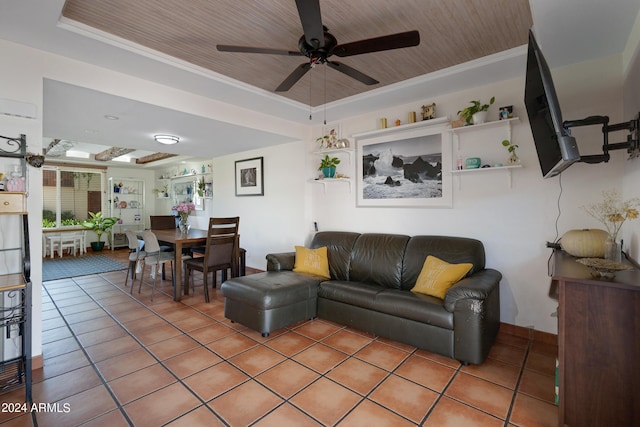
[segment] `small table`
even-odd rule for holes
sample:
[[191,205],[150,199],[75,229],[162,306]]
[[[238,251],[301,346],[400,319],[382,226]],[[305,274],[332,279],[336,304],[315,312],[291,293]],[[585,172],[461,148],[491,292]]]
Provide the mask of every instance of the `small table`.
[[[174,301],[180,301],[182,294],[179,290],[183,285],[183,292],[188,295],[188,282],[182,283],[182,249],[187,248],[206,245],[207,236],[207,230],[194,229],[190,229],[188,233],[184,235],[178,228],[174,229],[151,230],[156,236],[159,242],[169,244],[174,247],[174,260],[175,268],[174,272],[175,276],[174,297]],[[246,251],[240,247],[239,253],[240,261],[240,270],[237,274],[244,275],[245,255]],[[231,269],[237,272],[237,266]]]

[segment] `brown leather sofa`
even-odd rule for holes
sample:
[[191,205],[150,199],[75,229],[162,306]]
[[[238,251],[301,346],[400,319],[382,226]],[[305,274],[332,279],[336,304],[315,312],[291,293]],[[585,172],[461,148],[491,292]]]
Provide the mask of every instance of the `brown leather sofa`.
[[[225,316],[266,335],[270,332],[302,320],[318,317],[469,363],[479,364],[485,360],[498,332],[500,320],[499,282],[502,276],[498,271],[485,268],[484,247],[480,241],[466,238],[441,236],[412,236],[390,234],[339,232],[318,232],[313,239],[310,248],[327,247],[331,279],[326,280],[317,276],[292,272],[296,252],[267,255],[267,272],[229,279],[221,285],[221,290],[225,298]],[[447,291],[444,299],[411,292],[428,254],[450,263],[472,263],[473,267],[466,276]]]

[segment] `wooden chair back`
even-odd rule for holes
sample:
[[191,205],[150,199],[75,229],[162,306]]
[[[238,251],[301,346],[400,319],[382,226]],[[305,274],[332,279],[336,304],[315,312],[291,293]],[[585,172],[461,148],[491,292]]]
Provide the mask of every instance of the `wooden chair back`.
[[238,254],[238,243],[239,217],[219,218],[212,217],[209,221],[207,240],[205,251],[206,268],[218,267],[228,264],[233,271],[237,262]]
[[162,229],[172,229],[176,228],[176,218],[171,215],[151,215],[150,218],[150,223],[151,229],[161,230]]

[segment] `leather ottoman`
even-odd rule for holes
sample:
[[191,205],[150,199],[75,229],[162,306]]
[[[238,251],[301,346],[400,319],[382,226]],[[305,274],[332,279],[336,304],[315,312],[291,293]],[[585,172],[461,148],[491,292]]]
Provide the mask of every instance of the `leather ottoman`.
[[224,282],[221,286],[221,291],[225,299],[225,317],[259,332],[266,338],[272,331],[306,320],[315,318],[317,306],[317,291],[321,278],[289,271],[285,272],[266,272],[233,278]]

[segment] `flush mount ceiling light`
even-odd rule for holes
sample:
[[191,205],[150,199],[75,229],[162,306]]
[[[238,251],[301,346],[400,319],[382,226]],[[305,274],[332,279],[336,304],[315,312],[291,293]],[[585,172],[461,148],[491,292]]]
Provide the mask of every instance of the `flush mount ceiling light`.
[[178,143],[180,139],[179,137],[171,135],[154,135],[154,140],[162,144],[169,145]]

